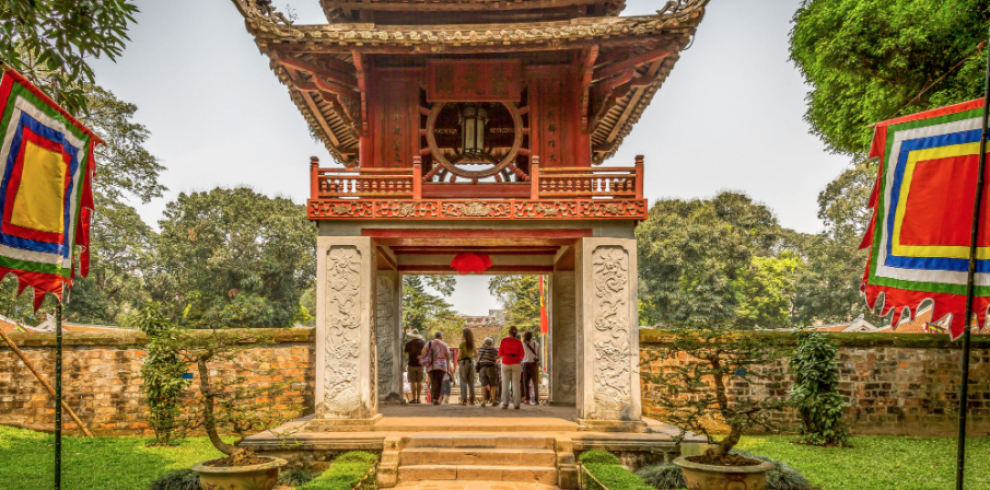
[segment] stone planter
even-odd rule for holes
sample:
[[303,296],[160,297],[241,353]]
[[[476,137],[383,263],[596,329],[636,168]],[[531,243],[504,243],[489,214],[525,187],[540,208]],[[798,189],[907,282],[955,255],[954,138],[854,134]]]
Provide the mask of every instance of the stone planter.
[[200,475],[201,488],[209,490],[272,490],[276,484],[280,468],[288,463],[282,458],[266,457],[270,462],[257,465],[228,467],[208,466],[203,463],[197,463],[191,469]]
[[765,474],[775,467],[772,463],[764,462],[755,466],[745,466],[733,467],[708,465],[691,462],[684,457],[675,458],[673,463],[682,469],[684,477],[688,490],[763,490],[766,482]]

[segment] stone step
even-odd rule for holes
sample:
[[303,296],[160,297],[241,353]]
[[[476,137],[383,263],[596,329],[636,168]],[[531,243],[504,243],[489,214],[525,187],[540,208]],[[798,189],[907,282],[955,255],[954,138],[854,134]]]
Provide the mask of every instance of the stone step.
[[414,435],[403,438],[402,448],[464,448],[477,449],[481,448],[490,449],[554,449],[554,438],[543,436],[486,435],[469,435],[447,436],[425,435]]
[[503,481],[534,483],[557,486],[557,472],[556,468],[521,466],[508,467],[504,466],[443,465],[412,465],[398,467],[398,481],[448,480]]
[[556,453],[550,449],[517,448],[507,449],[489,449],[417,447],[401,449],[399,457],[399,466],[426,465],[456,465],[511,466],[556,467]]

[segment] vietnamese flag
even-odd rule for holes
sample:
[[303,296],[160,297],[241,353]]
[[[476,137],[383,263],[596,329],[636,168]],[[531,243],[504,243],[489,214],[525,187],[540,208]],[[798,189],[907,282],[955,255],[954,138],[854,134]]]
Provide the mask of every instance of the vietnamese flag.
[[544,300],[544,277],[541,275],[539,278],[539,285],[540,307],[540,330],[541,334],[547,334],[549,330],[548,317],[546,307]]

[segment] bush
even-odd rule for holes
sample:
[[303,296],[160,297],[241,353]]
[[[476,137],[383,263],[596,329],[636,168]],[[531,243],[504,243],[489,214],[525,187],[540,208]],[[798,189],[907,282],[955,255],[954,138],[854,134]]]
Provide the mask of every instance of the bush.
[[[353,451],[337,456],[332,467],[325,472],[308,483],[298,488],[297,490],[351,490],[373,467],[379,456],[367,452]],[[374,478],[372,474],[371,479],[374,484]]]
[[579,461],[583,464],[593,464],[616,465],[620,463],[618,458],[614,455],[606,451],[596,449],[583,452],[579,457]]
[[334,459],[334,463],[356,463],[373,464],[378,461],[378,455],[372,453],[361,451],[351,451],[343,454]]
[[[610,490],[654,490],[648,485],[636,474],[617,464],[586,464],[585,467],[594,477]],[[584,474],[585,488],[593,490],[602,490],[601,487]]]
[[686,485],[681,468],[672,464],[661,464],[659,465],[645,466],[636,471],[636,474],[642,478],[644,482],[657,489],[662,490],[673,490],[686,488]]
[[294,469],[280,472],[277,483],[281,485],[296,486],[302,485],[308,483],[313,479],[313,475],[306,469]]
[[195,472],[189,469],[183,469],[171,472],[156,480],[150,485],[149,490],[201,490],[199,475]]
[[838,392],[838,363],[836,356],[838,348],[826,335],[820,332],[799,331],[794,334],[799,340],[799,345],[790,363],[790,370],[795,377],[791,390],[791,399],[801,414],[803,442],[815,445],[846,445],[849,433],[841,418],[846,404],[843,398]]

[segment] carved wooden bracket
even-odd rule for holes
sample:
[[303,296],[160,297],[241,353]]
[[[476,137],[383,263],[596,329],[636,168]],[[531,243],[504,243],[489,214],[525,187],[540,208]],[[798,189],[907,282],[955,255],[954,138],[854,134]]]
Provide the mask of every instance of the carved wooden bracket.
[[357,81],[360,93],[361,117],[361,129],[360,134],[364,136],[368,134],[368,127],[367,104],[366,97],[367,89],[365,76],[366,72],[366,65],[362,55],[358,50],[353,50],[352,55],[356,73]]
[[582,94],[581,113],[582,121],[581,119],[582,130],[586,133],[590,131],[589,116],[588,111],[591,85],[594,68],[600,49],[598,45],[593,45],[585,54],[584,63],[582,67],[582,73],[581,88]]

